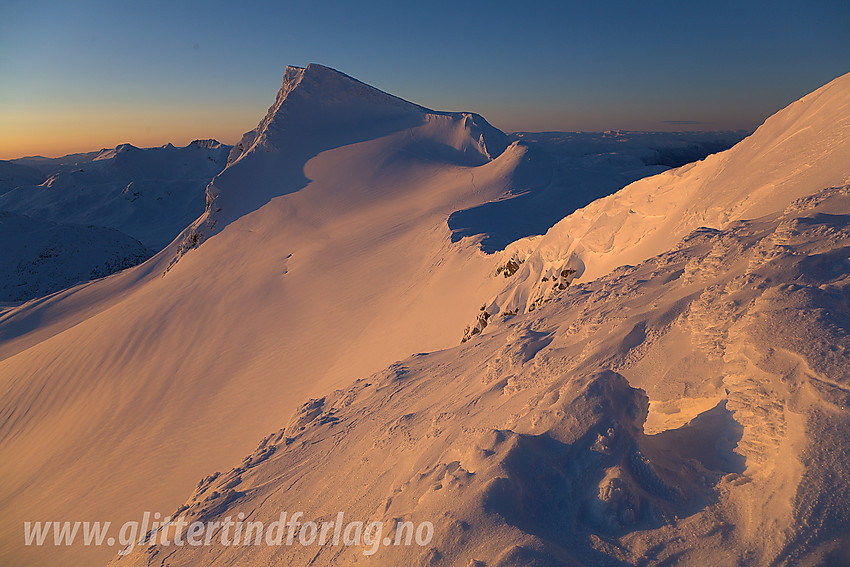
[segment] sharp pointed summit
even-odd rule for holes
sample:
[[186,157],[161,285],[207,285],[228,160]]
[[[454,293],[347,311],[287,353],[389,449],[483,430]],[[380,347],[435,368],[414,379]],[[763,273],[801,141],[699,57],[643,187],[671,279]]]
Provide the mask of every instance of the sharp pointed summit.
[[255,129],[247,132],[231,152],[230,161],[235,161],[244,153],[255,147],[263,151],[269,151],[290,145],[292,136],[309,129],[315,132],[324,132],[380,123],[413,118],[432,111],[379,90],[331,68],[312,63],[305,68],[288,66],[285,71],[282,85],[273,104],[267,114]]
[[509,145],[508,137],[476,113],[434,111],[379,90],[331,68],[311,63],[305,68],[289,66],[284,73],[283,82],[274,103],[256,128],[246,133],[229,155],[228,166],[207,188],[208,213],[185,233],[181,252],[193,247],[227,224],[260,207],[275,197],[299,191],[308,185],[310,180],[303,175],[305,164],[323,152],[354,144],[397,137],[388,143],[386,151],[397,155],[406,154],[422,160],[441,161],[457,165],[482,165],[500,156]]

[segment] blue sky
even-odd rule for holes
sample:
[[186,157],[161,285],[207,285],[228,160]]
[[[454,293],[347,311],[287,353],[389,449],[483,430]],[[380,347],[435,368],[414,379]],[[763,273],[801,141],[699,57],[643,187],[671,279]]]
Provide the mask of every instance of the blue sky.
[[230,143],[256,124],[273,101],[286,65],[326,64],[384,90],[434,109],[477,111],[503,130],[709,129],[752,128],[781,107],[850,69],[850,2],[839,0],[749,2],[643,1],[547,2],[306,2],[156,1],[136,2],[5,0],[0,5],[0,158],[89,150],[129,141],[137,145],[184,144],[197,137],[214,137]]

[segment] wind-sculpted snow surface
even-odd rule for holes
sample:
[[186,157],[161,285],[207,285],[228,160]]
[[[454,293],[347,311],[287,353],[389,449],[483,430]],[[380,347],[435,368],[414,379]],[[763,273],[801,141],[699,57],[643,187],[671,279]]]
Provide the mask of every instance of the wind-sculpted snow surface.
[[699,227],[724,228],[734,221],[780,212],[792,201],[809,194],[816,188],[845,185],[850,179],[850,145],[847,141],[850,124],[850,77],[849,73],[811,93],[768,119],[754,134],[727,151],[709,156],[703,161],[639,180],[613,195],[600,199],[564,218],[543,236],[520,240],[507,248],[503,256],[522,263],[521,270],[507,282],[503,291],[488,304],[488,313],[524,312],[552,298],[566,282],[558,276],[567,269],[570,280],[590,281],[621,265],[635,264],[666,250],[675,242]]
[[282,511],[304,511],[303,521],[334,521],[337,513],[394,527],[398,521],[433,522],[435,536],[426,547],[381,544],[370,558],[361,546],[300,544],[297,533],[292,545],[146,546],[113,564],[192,566],[226,564],[346,565],[367,562],[383,565],[763,565],[842,564],[850,550],[850,476],[850,380],[850,186],[823,189],[788,205],[783,211],[750,221],[731,222],[724,230],[698,229],[664,253],[632,267],[621,267],[594,281],[572,285],[534,312],[494,322],[487,333],[453,349],[411,357],[354,384],[304,404],[283,428],[266,438],[241,466],[207,479],[174,515],[205,522],[245,513],[246,521],[274,522]]

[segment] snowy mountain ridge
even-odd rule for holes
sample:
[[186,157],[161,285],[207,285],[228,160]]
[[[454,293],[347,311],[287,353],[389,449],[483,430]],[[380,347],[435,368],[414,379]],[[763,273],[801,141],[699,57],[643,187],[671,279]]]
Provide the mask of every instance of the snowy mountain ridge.
[[94,152],[51,158],[32,157],[0,163],[0,230],[3,234],[3,268],[0,272],[0,301],[24,301],[53,293],[82,281],[104,276],[142,262],[164,247],[203,212],[205,187],[213,176],[224,168],[229,147],[215,140],[196,140],[180,149],[170,144],[155,148],[138,148],[128,143]]
[[[233,163],[255,146],[264,151],[278,150],[278,144],[289,145],[298,133],[294,131],[300,127],[307,127],[322,134],[324,130],[338,131],[348,128],[371,127],[421,114],[449,117],[466,121],[464,126],[478,129],[471,137],[481,145],[477,149],[490,160],[497,157],[506,145],[504,134],[492,127],[481,116],[471,113],[437,112],[379,90],[343,73],[322,65],[311,63],[305,68],[287,66],[284,74],[283,83],[274,103],[256,129],[247,132],[231,152],[228,162]],[[496,146],[489,152],[483,137],[485,132],[494,139],[490,141]]]
[[563,219],[542,236],[519,240],[506,249],[500,260],[502,266],[511,261],[519,266],[498,295],[486,303],[489,315],[526,312],[549,300],[573,281],[591,281],[622,265],[639,263],[668,249],[672,244],[699,227],[722,229],[737,220],[781,213],[791,202],[809,194],[813,187],[844,186],[850,181],[846,163],[850,162],[850,147],[845,141],[850,122],[850,73],[811,93],[772,116],[750,136],[729,150],[709,156],[705,160],[637,181],[615,194],[599,199]]
[[204,211],[204,189],[211,179],[225,167],[230,147],[213,140],[196,140],[184,147],[176,147],[170,144],[154,148],[138,148],[128,143],[94,152],[65,156],[61,158],[25,158],[9,163],[24,164],[43,173],[41,179],[30,184],[20,184],[0,196],[0,210],[19,213],[34,218],[53,222],[92,225],[119,230],[155,251],[161,250]]
[[0,240],[3,244],[4,253],[0,258],[0,302],[18,302],[45,296],[78,283],[100,278],[138,264],[151,257],[153,253],[136,240],[114,229],[37,220],[17,213],[0,211]]
[[0,160],[0,195],[19,186],[41,183],[45,177],[40,171],[33,167],[19,164],[11,161]]

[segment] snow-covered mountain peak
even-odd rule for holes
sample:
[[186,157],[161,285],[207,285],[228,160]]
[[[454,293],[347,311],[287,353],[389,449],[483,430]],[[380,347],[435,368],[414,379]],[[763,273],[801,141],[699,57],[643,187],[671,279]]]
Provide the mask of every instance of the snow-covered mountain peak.
[[[375,144],[369,151],[376,151],[381,160],[409,159],[465,166],[480,166],[500,156],[509,143],[508,137],[475,113],[434,111],[379,90],[336,70],[317,64],[310,64],[306,68],[288,66],[274,103],[255,129],[247,132],[230,153],[227,167],[207,188],[207,214],[186,231],[179,255],[238,218],[257,209],[276,197],[300,191],[310,183],[305,171],[306,163],[323,152],[366,142]],[[352,191],[348,184],[340,184],[338,191]]]
[[421,111],[430,112],[430,110],[375,88],[337,70],[319,64],[311,63],[305,68],[288,66],[285,75],[282,91],[286,88],[288,80],[292,89],[299,88],[299,94],[321,99],[326,102],[340,101],[353,98],[372,99],[386,104],[411,108]]
[[128,143],[118,145],[114,148],[103,148],[92,161],[97,161],[113,159],[120,154],[136,151],[140,151],[140,149]]
[[222,143],[215,139],[197,139],[192,141],[189,145],[189,147],[199,149],[217,149],[222,147]]
[[287,66],[284,73],[282,85],[278,92],[274,103],[256,129],[246,133],[231,153],[230,162],[234,161],[257,144],[263,149],[268,151],[286,143],[286,138],[290,138],[294,132],[303,128],[322,131],[347,125],[351,126],[429,112],[429,110],[379,90],[331,68],[311,63],[306,68]]
[[505,135],[477,114],[460,112],[437,112],[387,93],[331,68],[311,63],[305,68],[288,66],[275,101],[256,129],[246,133],[230,154],[229,161],[234,162],[255,146],[264,151],[280,149],[294,142],[294,137],[306,135],[330,135],[344,131],[371,129],[373,133],[394,125],[405,127],[425,120],[426,116],[442,116],[462,124],[480,143],[484,154],[491,159],[499,155],[508,144]]

